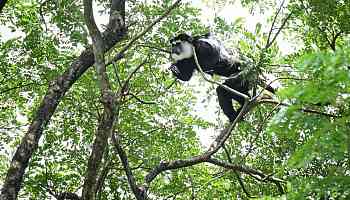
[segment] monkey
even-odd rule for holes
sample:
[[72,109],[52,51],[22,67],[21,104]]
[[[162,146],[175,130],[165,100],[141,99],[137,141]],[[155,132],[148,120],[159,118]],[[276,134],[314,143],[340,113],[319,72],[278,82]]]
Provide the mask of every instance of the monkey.
[[[194,71],[198,69],[196,62],[195,63],[193,48],[194,48],[200,66],[205,73],[212,75],[218,75],[228,78],[222,84],[250,97],[249,91],[251,85],[248,80],[238,74],[242,71],[243,64],[240,61],[231,59],[230,55],[221,42],[210,34],[206,34],[201,36],[197,36],[193,37],[185,33],[181,33],[170,40],[171,46],[171,57],[174,61],[169,68],[177,79],[184,81],[189,81],[193,75]],[[244,97],[233,93],[221,86],[217,86],[216,91],[220,107],[228,118],[230,122],[234,121],[240,112],[245,102]],[[232,100],[237,101],[240,105],[239,109],[235,110],[232,104]],[[274,88],[270,87],[265,88],[275,94]]]

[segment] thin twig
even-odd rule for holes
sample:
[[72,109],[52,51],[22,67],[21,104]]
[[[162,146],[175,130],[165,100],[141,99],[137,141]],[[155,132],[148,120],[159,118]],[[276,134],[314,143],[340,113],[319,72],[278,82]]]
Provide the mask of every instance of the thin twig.
[[283,0],[281,4],[274,17],[270,30],[268,36],[267,42],[265,48],[266,49],[267,49],[271,39],[272,32],[274,28],[277,18],[280,12],[281,11],[284,4],[285,0]]
[[305,81],[310,79],[299,78],[293,77],[280,77],[278,78],[277,78],[271,81],[262,88],[258,94],[252,98],[252,102],[253,101],[257,100],[266,89],[267,88],[273,84],[275,82],[279,80],[292,80]]
[[[255,196],[251,196],[247,189],[246,189],[243,181],[240,175],[237,171],[233,171],[242,189],[246,195],[250,198],[255,198]],[[233,162],[229,153],[225,145],[223,145],[223,148],[229,162],[230,163],[232,164]]]
[[0,94],[6,93],[11,91],[14,90],[20,89],[26,87],[33,85],[40,86],[46,85],[48,83],[42,83],[32,82],[34,83],[23,84],[23,85],[21,84],[14,87],[5,89],[1,91],[0,90]]
[[293,13],[291,12],[284,20],[282,24],[275,35],[274,36],[270,43],[268,43],[268,45],[264,48],[268,49],[274,42],[277,38],[277,37],[280,33],[286,24],[288,20],[292,15]]
[[142,104],[146,104],[151,105],[152,104],[156,104],[156,102],[152,101],[145,101],[139,98],[135,95],[133,93],[129,92],[128,94],[132,96],[132,98],[136,99],[136,100]]
[[148,63],[148,61],[146,60],[144,61],[135,68],[128,76],[124,82],[124,86],[126,84],[128,84],[128,83],[131,79],[141,67]]
[[242,157],[242,161],[246,161],[245,160],[252,151],[253,149],[253,145],[259,137],[264,125],[267,121],[272,115],[275,110],[281,105],[279,104],[277,104],[268,114],[266,118],[264,118],[264,119],[260,126],[258,127],[257,132],[252,142],[250,142],[250,145],[246,154]]
[[[302,111],[304,111],[302,112],[317,114],[329,117],[335,118],[339,118],[342,116],[336,115],[335,115],[319,111],[311,109],[303,108],[298,109]],[[276,105],[278,104],[284,106],[292,106],[291,104],[280,102],[268,99],[262,99],[264,100],[259,100],[258,103],[263,103],[276,104]]]
[[218,85],[228,91],[245,99],[246,100],[250,99],[249,98],[248,96],[240,92],[229,87],[225,85],[210,79],[206,77],[206,76],[203,70],[198,61],[198,59],[196,53],[195,48],[193,45],[192,49],[195,62],[199,71],[201,75],[206,81],[211,83],[214,84]]
[[118,73],[116,66],[116,62],[112,62],[113,67],[116,78],[120,87],[122,87],[122,84],[119,76]]

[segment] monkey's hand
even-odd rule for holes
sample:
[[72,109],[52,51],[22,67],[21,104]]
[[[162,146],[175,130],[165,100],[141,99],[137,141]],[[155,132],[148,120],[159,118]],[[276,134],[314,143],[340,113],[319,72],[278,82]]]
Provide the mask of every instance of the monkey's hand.
[[180,74],[180,72],[177,66],[173,64],[169,67],[170,72],[171,70],[172,72],[175,76]]
[[193,73],[193,71],[188,71],[190,72],[185,71],[185,69],[179,67],[182,67],[180,66],[175,65],[177,64],[172,64],[169,68],[169,69],[176,78],[181,80],[184,81],[189,81]]

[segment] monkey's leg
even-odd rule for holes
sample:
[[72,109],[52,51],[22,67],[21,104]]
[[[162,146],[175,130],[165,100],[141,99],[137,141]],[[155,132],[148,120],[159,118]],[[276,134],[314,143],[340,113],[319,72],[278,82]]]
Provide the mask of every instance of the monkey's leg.
[[233,107],[232,102],[232,94],[229,94],[231,93],[222,87],[220,85],[216,90],[218,98],[219,104],[225,115],[229,118],[230,122],[233,122],[234,120],[237,116],[237,114]]
[[[224,111],[224,113],[228,116],[231,122],[234,121],[242,109],[245,101],[244,98],[238,95],[232,93],[228,91],[223,88],[219,87],[218,90],[223,90],[226,92],[221,96],[223,96],[222,101],[223,106],[221,106],[220,97],[219,98],[219,102],[221,107]],[[242,80],[242,79],[238,77],[234,79],[229,79],[224,82],[225,85],[250,97],[249,92],[249,86],[248,82]],[[232,98],[240,104],[240,108],[236,111],[234,109],[232,105]],[[228,105],[228,98],[230,102],[229,107]],[[227,114],[226,114],[225,109],[227,109]],[[227,100],[224,99],[226,98]]]
[[[249,86],[248,82],[241,80],[243,79],[239,77],[233,80],[229,80],[227,84],[228,85],[233,89],[238,91],[250,97],[249,92]],[[240,108],[237,111],[237,115],[239,114],[243,107],[245,101],[243,97],[238,95],[233,94],[232,98],[240,104]]]

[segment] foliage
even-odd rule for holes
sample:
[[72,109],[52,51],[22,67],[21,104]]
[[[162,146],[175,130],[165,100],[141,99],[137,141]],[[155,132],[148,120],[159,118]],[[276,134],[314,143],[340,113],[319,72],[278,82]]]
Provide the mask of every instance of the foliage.
[[[275,13],[264,22],[257,22],[253,31],[247,29],[244,20],[239,18],[229,23],[219,16],[214,19],[215,27],[208,27],[231,49],[236,48],[252,62],[248,71],[273,73],[282,79],[283,86],[274,98],[278,102],[282,102],[291,106],[273,106],[262,103],[253,108],[238,125],[225,145],[226,151],[220,150],[214,157],[218,159],[255,168],[286,181],[283,187],[286,193],[282,195],[274,183],[266,181],[259,181],[252,175],[240,173],[238,177],[233,171],[209,164],[200,164],[189,167],[163,172],[149,186],[149,199],[249,199],[249,194],[262,199],[350,199],[349,137],[350,129],[350,27],[349,22],[350,4],[349,0],[309,0],[301,1],[291,0],[282,13],[294,13],[278,37],[299,42],[301,48],[285,57],[278,42],[266,49],[266,43],[270,40],[268,32]],[[198,104],[204,107],[214,100],[214,87],[210,85],[205,98],[197,95],[207,83],[192,84],[173,83],[174,79],[165,68],[169,65],[169,54],[158,49],[168,50],[168,39],[180,32],[190,32],[195,35],[207,32],[207,24],[201,20],[200,11],[189,3],[182,3],[180,7],[172,11],[170,15],[134,44],[125,54],[123,59],[107,68],[113,91],[120,90],[119,80],[123,83],[135,68],[145,62],[128,83],[129,93],[121,102],[116,131],[121,137],[121,145],[126,153],[137,183],[143,183],[146,174],[164,160],[186,159],[201,153],[207,148],[200,143],[199,132],[205,130],[220,131],[225,124],[217,105],[207,107],[211,114],[217,114],[216,121],[210,121],[208,116],[193,111]],[[64,72],[89,43],[90,39],[83,20],[82,1],[25,1],[13,0],[8,2],[1,15],[0,56],[0,173],[0,184],[4,180],[14,151],[26,132],[35,112],[53,79]],[[96,75],[93,69],[89,69],[66,94],[44,132],[35,155],[31,159],[18,199],[50,199],[53,193],[72,192],[80,195],[90,153],[95,136],[96,127],[101,119],[102,109]],[[171,0],[155,1],[127,1],[126,22],[129,26],[126,38],[106,54],[106,61],[111,60],[124,45],[138,34],[172,4]],[[97,199],[131,199],[135,198],[129,186],[125,172],[113,145],[110,140],[104,155],[102,168],[107,170],[106,178]],[[273,0],[258,1],[244,0],[243,4],[256,12],[279,9]],[[108,14],[109,1],[99,0],[96,4],[101,15]],[[221,8],[232,1],[215,1]],[[286,19],[280,16],[274,30]],[[205,1],[209,6],[213,2]]]

